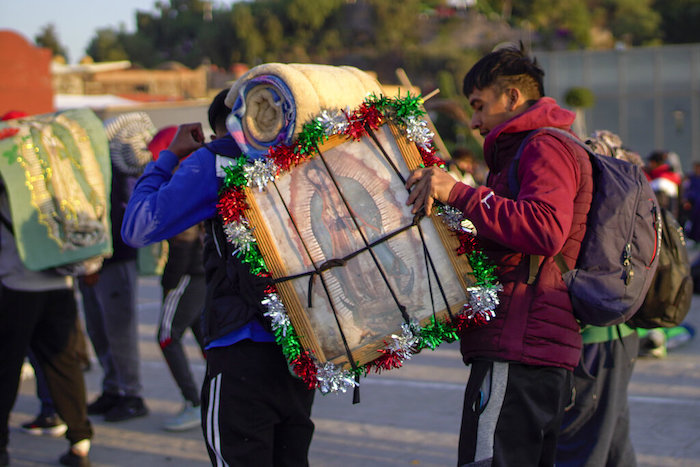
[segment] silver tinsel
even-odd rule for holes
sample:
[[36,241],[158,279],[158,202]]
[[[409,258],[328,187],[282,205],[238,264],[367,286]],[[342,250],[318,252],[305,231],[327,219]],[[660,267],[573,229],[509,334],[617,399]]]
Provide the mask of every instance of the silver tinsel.
[[331,362],[327,362],[322,365],[317,365],[317,376],[318,388],[322,394],[326,394],[332,392],[344,392],[359,385],[354,379],[350,373],[346,371],[341,371],[336,365]]
[[503,291],[503,286],[500,284],[496,284],[488,287],[478,286],[480,287],[469,287],[467,290],[470,295],[469,302],[472,312],[471,316],[478,314],[482,315],[487,322],[488,321],[495,316],[495,309],[499,303],[498,292]]
[[433,138],[434,134],[428,127],[426,121],[411,115],[406,117],[405,121],[407,138],[427,150],[428,149]]
[[402,333],[400,336],[395,334],[391,334],[392,342],[385,347],[385,349],[395,354],[402,360],[409,360],[415,352],[416,346],[419,342],[419,337],[420,329],[416,321],[412,320],[411,324],[407,323],[402,324]]
[[271,325],[273,330],[281,329],[283,336],[286,336],[288,330],[291,325],[288,315],[284,306],[276,293],[268,293],[261,303],[268,310],[263,314],[271,320]]
[[265,158],[263,159],[255,159],[252,164],[247,164],[243,167],[247,181],[247,186],[257,186],[260,191],[270,182],[275,180],[278,169],[276,165],[272,159]]
[[348,126],[348,120],[346,114],[338,108],[334,110],[322,110],[320,114],[317,118],[317,120],[322,126],[324,130],[324,135],[329,136],[344,132]]
[[236,247],[235,253],[240,252],[247,253],[250,249],[252,244],[256,242],[255,238],[252,233],[252,231],[245,222],[229,222],[223,228],[228,241],[229,242]]
[[462,212],[457,208],[447,205],[443,205],[438,212],[438,216],[440,216],[447,227],[453,231],[462,231],[476,236],[476,229],[472,222],[464,217]]

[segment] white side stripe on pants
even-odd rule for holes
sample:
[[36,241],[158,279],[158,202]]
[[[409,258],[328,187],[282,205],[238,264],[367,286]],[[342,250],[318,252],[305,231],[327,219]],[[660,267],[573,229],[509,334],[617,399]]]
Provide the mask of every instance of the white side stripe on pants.
[[206,433],[207,443],[216,456],[216,467],[227,467],[228,465],[225,461],[221,452],[221,442],[219,428],[219,416],[220,394],[222,374],[219,374],[210,381],[209,396],[206,421]]
[[189,284],[191,279],[191,275],[183,275],[180,279],[175,289],[169,291],[164,300],[160,323],[161,332],[160,333],[160,341],[163,342],[171,337],[171,332],[174,316],[180,301],[185,291]]

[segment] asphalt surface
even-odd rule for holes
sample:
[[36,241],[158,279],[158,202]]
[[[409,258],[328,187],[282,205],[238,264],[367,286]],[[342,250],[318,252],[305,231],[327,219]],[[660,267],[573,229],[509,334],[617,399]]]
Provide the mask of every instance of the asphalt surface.
[[[316,429],[310,452],[310,466],[346,467],[415,466],[455,466],[462,400],[468,369],[462,364],[457,344],[448,344],[434,351],[424,351],[407,362],[403,368],[378,375],[371,375],[361,381],[361,404],[352,405],[350,394],[316,395],[313,412]],[[93,466],[210,466],[200,428],[180,433],[168,433],[161,428],[165,419],[178,412],[183,402],[163,359],[155,339],[160,300],[158,277],[143,277],[139,283],[139,298],[141,369],[145,399],[150,412],[148,416],[123,422],[107,423],[99,417],[91,417],[95,431],[90,457]],[[632,436],[639,466],[700,466],[700,338],[669,352],[665,359],[640,359],[637,363],[630,389]],[[39,408],[33,377],[29,376],[23,382],[10,420],[11,434],[9,449],[12,466],[35,466],[54,465],[68,446],[65,439],[27,435],[19,430],[20,425],[33,419]],[[101,369],[94,359],[92,368],[85,373],[89,402],[100,394]],[[188,351],[193,369],[200,381],[204,370],[204,363],[193,339],[188,335]],[[700,296],[695,296],[687,321],[700,330]]]

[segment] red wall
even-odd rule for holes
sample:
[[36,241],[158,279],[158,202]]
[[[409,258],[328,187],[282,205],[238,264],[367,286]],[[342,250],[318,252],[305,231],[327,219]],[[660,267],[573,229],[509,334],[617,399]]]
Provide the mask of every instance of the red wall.
[[40,114],[54,111],[50,64],[52,56],[50,50],[37,47],[30,43],[21,34],[8,30],[0,30],[0,116],[11,110],[24,112],[28,114]]

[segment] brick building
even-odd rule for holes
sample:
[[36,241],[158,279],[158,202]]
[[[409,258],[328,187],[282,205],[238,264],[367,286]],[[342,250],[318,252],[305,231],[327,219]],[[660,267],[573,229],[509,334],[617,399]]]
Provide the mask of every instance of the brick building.
[[50,66],[52,55],[49,49],[37,47],[28,42],[22,35],[10,30],[0,30],[0,82],[0,116],[11,110],[21,111],[30,114],[38,114],[51,112],[54,108]]

